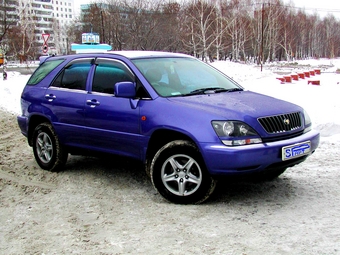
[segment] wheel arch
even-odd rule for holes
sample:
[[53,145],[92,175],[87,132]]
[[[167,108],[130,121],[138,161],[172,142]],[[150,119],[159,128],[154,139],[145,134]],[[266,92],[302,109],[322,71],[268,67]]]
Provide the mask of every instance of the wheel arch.
[[41,115],[32,115],[29,120],[28,133],[28,142],[31,147],[33,144],[33,134],[35,129],[39,124],[44,123],[51,123],[51,121],[47,118]]
[[165,129],[159,129],[152,134],[149,140],[149,141],[146,154],[146,160],[153,158],[157,151],[166,144],[171,141],[178,140],[184,140],[189,141],[193,143],[197,146],[195,142],[192,138],[185,134],[177,131]]

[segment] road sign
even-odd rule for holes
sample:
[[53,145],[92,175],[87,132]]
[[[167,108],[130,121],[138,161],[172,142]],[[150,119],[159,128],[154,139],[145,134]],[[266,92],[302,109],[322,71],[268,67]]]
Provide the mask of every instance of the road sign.
[[43,45],[42,49],[43,53],[47,53],[48,49],[48,46],[47,45]]
[[50,35],[51,34],[42,34],[42,37],[44,41],[42,49],[43,53],[47,53],[48,51],[48,47],[47,40],[49,39]]
[[47,44],[47,40],[49,39],[50,35],[51,34],[42,34],[42,37],[44,41],[44,44],[48,45]]

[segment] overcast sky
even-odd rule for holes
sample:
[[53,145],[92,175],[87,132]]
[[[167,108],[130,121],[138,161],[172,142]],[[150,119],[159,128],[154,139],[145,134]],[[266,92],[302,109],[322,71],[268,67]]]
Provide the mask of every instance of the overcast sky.
[[335,16],[340,18],[340,1],[338,0],[284,0],[284,2],[288,4],[290,3],[296,7],[300,7],[305,9],[306,11],[314,13],[316,11],[321,17],[325,16],[329,13],[333,14]]
[[284,2],[288,3],[292,2],[295,6],[300,7],[310,8],[314,9],[315,8],[328,9],[332,10],[333,9],[340,9],[340,6],[339,1],[335,0],[284,0]]

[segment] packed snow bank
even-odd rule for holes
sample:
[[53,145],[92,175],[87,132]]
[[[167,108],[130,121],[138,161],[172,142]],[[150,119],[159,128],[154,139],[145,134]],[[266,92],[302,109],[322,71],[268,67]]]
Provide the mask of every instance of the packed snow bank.
[[20,73],[16,72],[8,72],[7,80],[3,81],[4,80],[0,80],[0,106],[1,108],[13,113],[20,114],[21,112],[20,99],[22,91],[30,76],[31,75],[20,75]]

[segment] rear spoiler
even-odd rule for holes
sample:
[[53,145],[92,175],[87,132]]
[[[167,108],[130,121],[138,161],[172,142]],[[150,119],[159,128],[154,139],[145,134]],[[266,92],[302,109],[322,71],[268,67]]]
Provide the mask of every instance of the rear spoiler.
[[39,58],[39,62],[40,60],[39,65],[40,65],[45,62],[48,58],[55,56],[54,53],[53,55],[45,56],[40,56]]

